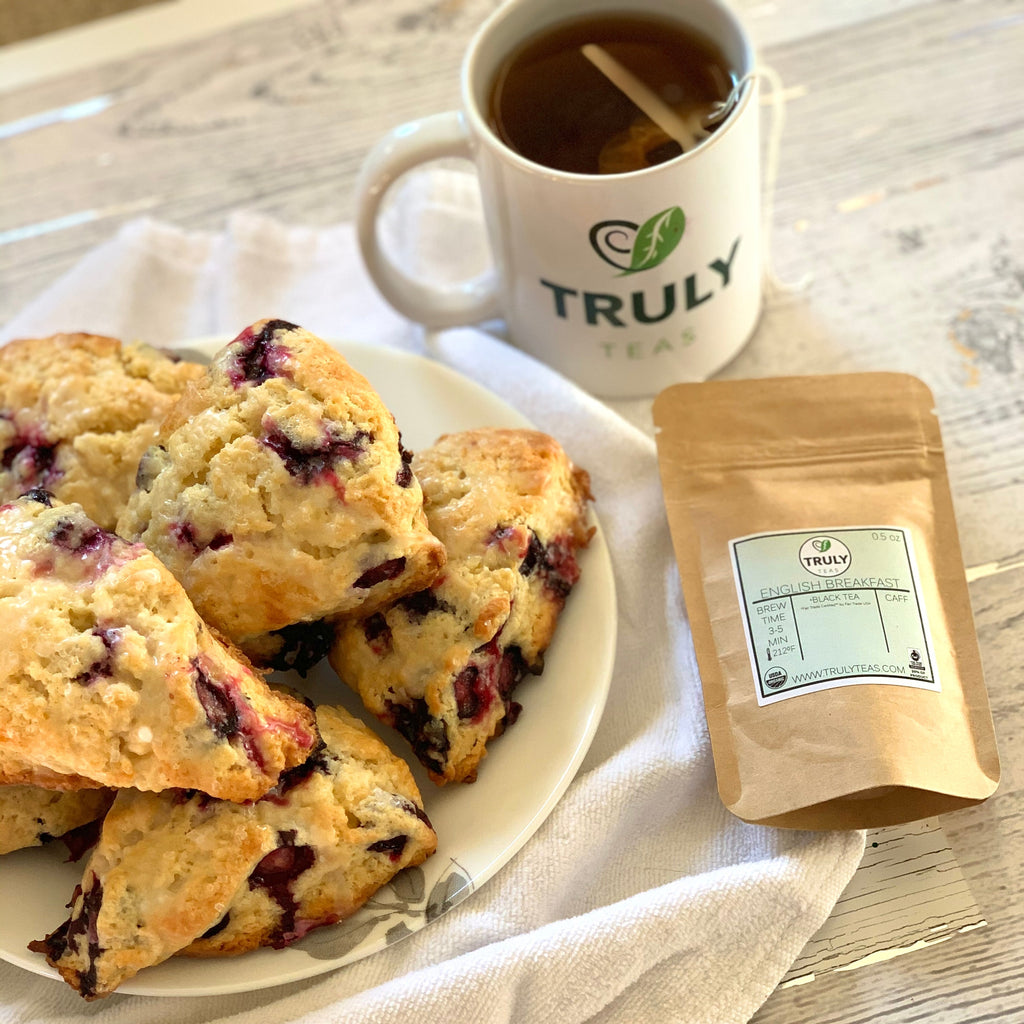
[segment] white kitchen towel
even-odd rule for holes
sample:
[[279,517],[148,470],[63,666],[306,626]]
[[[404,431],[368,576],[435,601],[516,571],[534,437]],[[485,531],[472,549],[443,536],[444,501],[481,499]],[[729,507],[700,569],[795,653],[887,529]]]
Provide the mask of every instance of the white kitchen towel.
[[[654,442],[619,414],[487,331],[461,328],[430,339],[386,307],[365,278],[348,224],[322,230],[287,227],[253,214],[237,214],[219,234],[188,233],[150,220],[134,221],[89,255],[0,331],[0,340],[76,329],[162,343],[215,333],[232,334],[263,315],[289,319],[330,338],[347,338],[427,353],[494,391],[563,443],[573,459],[590,472],[598,511],[613,560],[618,606],[618,647],[608,704],[590,751],[562,800],[522,851],[472,896],[411,937],[346,967],[304,982],[249,993],[176,999],[115,995],[100,1005],[85,1003],[65,986],[0,962],[0,1024],[60,1024],[96,1020],[142,1024],[234,1021],[377,1024],[739,1024],[750,1019],[826,916],[860,861],[863,834],[793,832],[746,825],[726,812],[718,799],[695,662],[660,490]],[[479,261],[479,251],[452,231],[452,209],[466,220],[458,231],[477,239],[472,202],[451,204],[448,184],[423,192],[401,219],[406,258],[441,274],[459,274]]]

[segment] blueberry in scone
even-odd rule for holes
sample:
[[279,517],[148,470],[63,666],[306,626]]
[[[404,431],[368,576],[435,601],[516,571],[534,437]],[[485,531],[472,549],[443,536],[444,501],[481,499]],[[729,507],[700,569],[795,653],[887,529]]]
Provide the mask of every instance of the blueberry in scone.
[[589,476],[573,464],[555,440],[537,431],[490,428],[448,435],[415,456],[412,467],[422,486],[430,529],[446,545],[448,561],[441,577],[432,585],[364,618],[341,620],[329,660],[338,675],[359,694],[368,710],[403,734],[435,782],[473,781],[488,742],[516,720],[520,710],[512,691],[526,672],[539,673],[565,600],[578,578],[577,551],[588,544],[593,530],[588,524]]
[[444,562],[444,548],[427,530],[420,491],[393,417],[369,383],[333,348],[309,332],[279,319],[254,323],[217,354],[203,376],[191,384],[162,425],[158,442],[139,462],[136,490],[118,524],[118,533],[148,545],[180,581],[205,620],[256,657],[264,645],[259,637],[298,623],[314,623],[327,616],[373,609],[431,583]]
[[113,338],[79,333],[15,340],[0,349],[0,501],[10,500],[33,487],[44,487],[64,502],[78,502],[99,525],[112,530],[134,486],[137,464],[144,451],[155,442],[158,425],[189,382],[200,374],[203,367],[141,344],[124,344]]
[[259,800],[241,806],[183,790],[154,794],[126,791],[118,794],[73,900],[69,919],[43,940],[32,943],[76,990],[89,999],[107,995],[136,972],[176,953],[204,957],[230,955],[264,946],[285,947],[315,928],[346,919],[402,868],[420,863],[436,850],[436,837],[409,769],[364,725],[342,709],[320,706],[316,714],[322,742],[305,763],[284,773],[276,787]]
[[0,784],[32,784],[55,789],[135,787],[146,791],[185,786],[232,800],[255,799],[276,784],[281,772],[304,761],[316,739],[311,711],[302,702],[272,690],[240,654],[219,640],[197,615],[180,585],[151,552],[98,527],[77,504],[64,504],[37,489],[0,507],[0,635]]
[[31,785],[0,785],[0,854],[39,845],[67,834],[102,817],[114,799],[114,791],[107,789],[83,789],[62,792]]
[[245,653],[254,664],[269,671],[295,671],[304,677],[327,656],[335,637],[335,626],[330,618],[295,623],[244,641]]

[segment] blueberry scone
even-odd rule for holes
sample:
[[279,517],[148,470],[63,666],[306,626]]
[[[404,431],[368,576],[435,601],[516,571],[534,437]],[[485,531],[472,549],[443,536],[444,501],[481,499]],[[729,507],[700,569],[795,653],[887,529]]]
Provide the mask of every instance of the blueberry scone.
[[107,814],[98,841],[86,863],[82,882],[75,889],[70,902],[70,917],[44,938],[29,944],[29,949],[44,954],[65,980],[87,1000],[105,995],[143,968],[166,960],[213,924],[273,840],[271,830],[252,813],[252,805],[216,800],[194,791],[168,790],[161,793],[121,790]]
[[521,707],[512,700],[512,690],[526,672],[539,673],[565,599],[578,578],[577,551],[588,544],[593,529],[587,523],[589,475],[573,465],[557,442],[545,434],[530,430],[483,429],[445,436],[416,456],[412,465],[423,487],[430,530],[447,546],[448,562],[440,581],[367,617],[341,622],[329,659],[338,676],[358,692],[368,710],[403,734],[435,782],[473,781],[489,740],[515,721]]
[[408,768],[369,729],[342,709],[319,706],[316,715],[323,742],[304,764],[285,773],[276,788],[256,802],[240,806],[182,790],[156,794],[125,792],[118,795],[72,904],[70,919],[44,939],[32,944],[86,998],[105,996],[143,967],[153,965],[178,952],[193,956],[231,955],[263,946],[285,947],[317,927],[347,918],[402,868],[423,862],[436,848],[436,836],[422,809],[421,797]]
[[334,349],[307,331],[280,320],[264,320],[249,327],[216,355],[204,376],[193,382],[163,423],[158,443],[143,456],[138,469],[137,487],[117,528],[123,536],[146,543],[179,579],[204,619],[240,646],[271,631],[341,613],[370,610],[430,583],[444,562],[444,550],[427,529],[421,494],[393,417],[369,383]]
[[124,345],[112,338],[79,333],[13,341],[0,349],[0,501],[10,500],[29,489],[44,487],[64,502],[78,502],[100,526],[112,530],[133,488],[138,460],[155,439],[159,425],[188,383],[202,372],[202,367],[142,345]]
[[114,799],[114,791],[106,789],[85,789],[62,792],[30,785],[0,785],[0,854],[41,845],[51,839],[60,837],[103,816]]
[[222,916],[207,933],[184,950],[190,956],[211,956],[239,953],[262,946],[284,947],[318,926],[337,922],[351,915],[402,868],[420,864],[435,851],[437,839],[409,768],[365,725],[341,707],[319,706],[315,715],[324,745],[302,766],[287,773],[276,788],[256,805],[259,818],[273,830],[274,844],[249,875]]
[[38,489],[0,507],[0,714],[0,784],[33,784],[59,789],[133,786],[147,791],[186,786],[231,800],[255,799],[274,786],[283,770],[303,762],[317,740],[311,712],[302,702],[272,690],[240,654],[222,643],[199,618],[179,584],[152,553],[99,528],[76,504],[62,504]]

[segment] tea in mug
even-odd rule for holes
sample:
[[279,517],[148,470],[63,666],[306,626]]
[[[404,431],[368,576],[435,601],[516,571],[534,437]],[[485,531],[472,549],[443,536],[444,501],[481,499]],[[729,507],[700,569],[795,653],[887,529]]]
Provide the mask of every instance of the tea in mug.
[[525,42],[501,63],[491,87],[489,99],[489,126],[505,144],[529,160],[560,171],[597,175],[624,173],[650,167],[681,155],[685,147],[648,116],[584,54],[584,48],[596,45],[649,89],[692,129],[692,142],[698,142],[716,128],[704,122],[728,97],[737,78],[721,49],[711,40],[681,24],[648,16],[612,14],[586,17],[561,22]]

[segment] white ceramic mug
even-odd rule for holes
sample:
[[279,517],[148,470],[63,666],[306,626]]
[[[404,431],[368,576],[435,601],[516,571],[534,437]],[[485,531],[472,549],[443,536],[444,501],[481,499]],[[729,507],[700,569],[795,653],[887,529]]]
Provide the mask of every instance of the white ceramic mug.
[[[759,119],[753,47],[741,23],[721,0],[522,0],[509,0],[479,28],[464,58],[461,76],[462,109],[402,125],[379,142],[367,156],[357,187],[357,232],[366,269],[387,301],[402,314],[433,329],[504,317],[511,341],[602,398],[651,396],[669,383],[706,379],[740,351],[756,325],[761,305]],[[487,123],[488,92],[501,61],[519,44],[555,23],[581,14],[626,12],[682,22],[718,44],[739,80],[750,74],[725,122],[694,148],[667,162],[629,173],[589,175],[554,170],[524,158],[501,141]],[[390,259],[378,241],[377,223],[384,194],[397,178],[424,162],[451,156],[471,159],[477,171],[494,265],[487,274],[446,288],[411,278]]]

